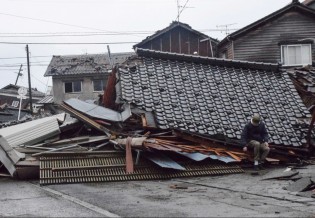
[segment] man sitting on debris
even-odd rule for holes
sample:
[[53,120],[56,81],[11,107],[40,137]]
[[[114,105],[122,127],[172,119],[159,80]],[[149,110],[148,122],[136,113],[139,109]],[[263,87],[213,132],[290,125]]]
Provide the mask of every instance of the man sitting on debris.
[[246,152],[248,147],[254,150],[254,169],[256,170],[263,169],[263,167],[262,166],[270,150],[268,143],[267,144],[268,138],[268,133],[266,129],[265,125],[261,120],[261,118],[259,114],[254,114],[250,122],[246,124],[244,128],[241,137],[241,141],[243,146],[243,151]]

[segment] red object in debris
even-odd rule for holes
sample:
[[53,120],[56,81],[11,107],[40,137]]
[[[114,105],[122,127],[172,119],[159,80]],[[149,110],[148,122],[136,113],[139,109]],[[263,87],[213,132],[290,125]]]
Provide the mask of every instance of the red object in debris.
[[132,138],[130,137],[127,138],[126,149],[126,173],[132,173],[134,172],[134,168],[132,155],[131,146]]
[[109,108],[115,110],[115,99],[116,94],[115,87],[116,81],[116,77],[115,73],[116,73],[115,67],[110,75],[109,75],[106,87],[104,90],[103,101],[103,106],[107,108]]
[[102,120],[93,120],[96,122],[100,124],[107,125],[107,126],[111,126],[111,124]]

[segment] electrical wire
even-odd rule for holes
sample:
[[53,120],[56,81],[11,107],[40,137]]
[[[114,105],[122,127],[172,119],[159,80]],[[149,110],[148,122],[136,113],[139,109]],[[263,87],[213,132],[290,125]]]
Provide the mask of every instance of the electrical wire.
[[106,42],[90,43],[83,43],[79,42],[75,43],[53,43],[41,42],[37,43],[31,42],[0,42],[0,44],[24,44],[41,45],[78,45],[85,44],[90,45],[111,44],[130,44],[139,43],[137,42]]
[[[154,32],[144,32],[140,33],[96,33],[76,34],[63,34],[37,33],[28,33],[28,35],[27,35],[23,33],[10,33],[6,34],[4,33],[0,33],[0,37],[3,38],[22,38],[20,37],[27,38],[42,38],[65,37],[78,37],[97,36],[116,35],[121,35],[119,36],[128,35],[138,35],[140,34],[145,35],[150,34],[154,34]],[[203,32],[218,32],[227,31],[224,29],[205,29],[203,30],[198,30],[196,31]],[[235,31],[239,29],[228,29]]]
[[94,30],[103,31],[114,33],[115,32],[100,29],[94,28],[83,26],[70,24],[54,21],[37,18],[34,18],[23,16],[11,14],[0,12],[1,15],[9,16],[14,17],[25,19],[33,20],[38,21],[49,23],[51,23],[61,25],[74,27],[88,29]]
[[[27,56],[23,57],[12,57],[0,58],[0,60],[11,59],[25,59],[26,57]],[[30,57],[30,58],[34,57],[39,58],[47,57],[48,59],[48,57],[51,58],[52,58],[52,54],[51,56],[34,56]]]

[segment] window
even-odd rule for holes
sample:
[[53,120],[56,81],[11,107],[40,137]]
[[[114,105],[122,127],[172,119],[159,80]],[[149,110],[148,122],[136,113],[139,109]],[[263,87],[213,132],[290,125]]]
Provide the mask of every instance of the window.
[[72,82],[65,82],[65,93],[81,92],[81,81],[74,81]]
[[105,81],[104,83],[104,80],[93,80],[93,83],[94,91],[103,91],[104,85]]
[[284,66],[292,66],[311,65],[312,63],[312,57],[311,44],[296,44],[292,45],[282,45],[281,48],[281,59]]
[[12,103],[12,107],[18,107],[19,105],[19,101],[13,101]]

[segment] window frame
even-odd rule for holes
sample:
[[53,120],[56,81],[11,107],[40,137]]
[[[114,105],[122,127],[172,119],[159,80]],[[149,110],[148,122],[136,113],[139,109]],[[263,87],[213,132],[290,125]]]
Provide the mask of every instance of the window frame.
[[[65,94],[70,93],[82,93],[82,81],[78,80],[74,80],[76,81],[64,81],[64,92]],[[80,84],[80,91],[74,91],[74,84],[75,82],[79,82]],[[71,92],[67,92],[66,89],[66,83],[71,83],[72,85],[72,91]]]
[[[94,79],[93,81],[92,79],[93,92],[103,92],[104,90],[105,83],[105,79]],[[94,82],[96,81],[101,81],[103,83],[102,86],[101,90],[95,90]]]
[[[288,67],[293,66],[299,66],[312,65],[313,58],[312,55],[312,44],[310,43],[304,43],[296,44],[292,43],[294,44],[285,44],[281,45],[281,62],[285,67],[288,66]],[[288,58],[288,53],[289,47],[300,47],[302,52],[302,46],[308,46],[309,48],[310,59],[310,63],[303,63],[295,64],[285,63],[285,59]],[[301,62],[303,61],[302,54],[303,53],[300,54]],[[284,55],[284,50],[286,47],[286,58]]]

